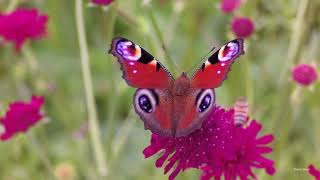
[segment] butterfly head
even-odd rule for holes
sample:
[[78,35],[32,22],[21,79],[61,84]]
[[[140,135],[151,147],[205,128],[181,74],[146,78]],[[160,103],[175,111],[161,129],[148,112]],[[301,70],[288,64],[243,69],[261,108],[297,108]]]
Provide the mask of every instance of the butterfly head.
[[174,96],[182,96],[188,93],[188,92],[191,88],[191,85],[190,80],[186,74],[184,71],[178,79],[174,81],[173,88],[172,92]]

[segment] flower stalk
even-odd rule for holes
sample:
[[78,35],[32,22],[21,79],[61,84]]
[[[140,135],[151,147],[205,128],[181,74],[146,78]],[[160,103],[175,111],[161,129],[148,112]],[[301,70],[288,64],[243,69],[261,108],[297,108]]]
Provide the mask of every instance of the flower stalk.
[[171,71],[174,75],[177,74],[177,70],[179,70],[178,66],[175,63],[170,56],[168,51],[166,42],[162,33],[156,21],[156,19],[154,15],[153,10],[152,11],[151,7],[146,7],[148,17],[152,27],[155,33],[155,35],[157,39],[160,43],[164,51],[164,55],[168,64],[168,66]]
[[87,44],[86,40],[86,36],[84,23],[83,10],[82,11],[83,4],[82,0],[75,0],[75,9],[76,25],[78,33],[78,37],[80,50],[80,56],[81,60],[82,72],[84,82],[86,101],[87,108],[88,112],[89,126],[89,130],[93,151],[94,149],[95,158],[100,176],[107,176],[108,171],[107,170],[107,165],[105,159],[104,152],[102,147],[102,143],[100,137],[99,126],[98,122],[95,102],[93,92],[93,88],[89,60],[89,56]]
[[[281,137],[276,145],[275,150],[275,156],[277,160],[287,152],[281,151],[288,142],[289,135],[290,131],[294,125],[295,121],[295,117],[293,115],[292,108],[284,108],[290,100],[290,96],[294,90],[291,84],[287,83],[286,78],[291,65],[296,64],[299,60],[304,49],[303,48],[309,37],[311,29],[314,24],[314,19],[316,12],[317,2],[312,0],[304,0],[301,1],[297,12],[297,16],[295,22],[295,26],[294,30],[291,35],[290,44],[287,57],[288,58],[284,65],[283,70],[280,74],[278,86],[282,88],[282,90],[279,95],[279,99],[275,108],[276,110],[273,117],[270,123],[274,126],[272,128],[276,129],[277,133],[282,135]],[[279,172],[275,178],[281,177],[284,171],[284,168],[279,168]],[[287,120],[287,122],[280,126],[276,126],[283,120]]]

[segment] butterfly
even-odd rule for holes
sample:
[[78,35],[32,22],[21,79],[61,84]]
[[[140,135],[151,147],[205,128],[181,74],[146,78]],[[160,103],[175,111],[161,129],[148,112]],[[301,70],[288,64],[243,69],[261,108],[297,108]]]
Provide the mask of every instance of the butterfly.
[[231,66],[235,59],[244,53],[243,46],[243,38],[236,39],[229,42],[213,53],[209,57],[195,72],[190,79],[184,71],[179,78],[175,79],[165,67],[149,53],[141,47],[133,42],[125,38],[118,37],[113,39],[109,53],[116,57],[121,66],[123,77],[127,84],[137,89],[134,95],[133,102],[134,108],[136,112],[144,122],[145,128],[150,130],[154,133],[158,134],[162,136],[175,137],[185,136],[200,128],[204,120],[209,114],[215,105],[215,95],[214,88],[219,87],[226,78]]

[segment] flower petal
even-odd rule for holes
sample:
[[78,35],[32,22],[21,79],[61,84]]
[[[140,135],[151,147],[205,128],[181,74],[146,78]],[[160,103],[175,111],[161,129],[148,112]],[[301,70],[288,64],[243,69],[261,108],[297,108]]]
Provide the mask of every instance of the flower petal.
[[256,142],[258,144],[267,144],[273,141],[274,138],[273,135],[266,135],[264,136],[263,136],[257,139]]

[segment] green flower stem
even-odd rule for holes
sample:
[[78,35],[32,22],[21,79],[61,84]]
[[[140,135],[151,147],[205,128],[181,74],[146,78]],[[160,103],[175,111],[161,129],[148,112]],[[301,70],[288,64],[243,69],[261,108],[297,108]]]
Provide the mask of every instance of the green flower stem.
[[29,142],[28,144],[32,150],[36,152],[40,159],[43,163],[48,172],[51,176],[50,178],[48,177],[46,178],[50,179],[54,179],[54,177],[55,177],[53,173],[54,169],[52,165],[52,163],[48,157],[47,149],[42,147],[42,144],[44,143],[39,142],[39,140],[35,133],[32,133],[28,134],[29,138],[27,139],[31,139],[31,145]]
[[[286,64],[283,68],[284,70],[284,74],[288,75],[289,70],[291,65],[297,63],[303,50],[303,46],[307,40],[310,34],[311,28],[313,24],[314,17],[316,10],[315,5],[317,1],[309,0],[305,0],[300,2],[300,7],[303,8],[298,9],[296,22],[296,30],[292,34],[290,42],[290,45],[288,53],[288,59]],[[288,78],[280,77],[281,81],[279,86],[282,90],[280,93],[280,98],[277,104],[275,116],[272,121],[281,122],[281,120],[287,120],[290,113],[289,110],[291,108],[285,108],[284,112],[282,107],[286,107],[288,104],[290,96],[293,90],[289,83],[286,82]],[[276,125],[279,123],[271,123]],[[290,127],[287,124],[286,127]]]
[[179,70],[177,66],[170,56],[167,48],[166,43],[159,27],[157,23],[154,15],[153,10],[151,7],[147,6],[146,8],[148,16],[149,19],[152,27],[155,33],[155,35],[160,43],[164,51],[165,59],[166,57],[166,62],[168,63],[168,67],[174,76],[175,75],[177,74],[177,70]]
[[[128,23],[130,27],[134,30],[139,30],[139,28],[141,28],[139,23],[134,16],[130,16],[132,15],[130,14],[126,11],[120,8],[117,8],[117,15],[127,23]],[[139,33],[143,33],[141,32],[139,31]]]
[[[291,65],[297,63],[303,50],[303,47],[308,39],[314,19],[316,10],[316,1],[310,0],[304,0],[300,2],[297,14],[294,31],[292,32],[288,54],[288,58],[283,68],[284,69],[280,77],[279,86],[282,90],[279,95],[279,100],[278,100],[275,108],[276,112],[274,114],[270,123],[273,125],[273,129],[277,132],[276,137],[282,137],[277,140],[274,150],[275,160],[285,155],[286,151],[283,151],[283,148],[288,145],[288,138],[290,130],[293,126],[295,121],[292,112],[292,108],[288,105],[290,101],[290,96],[293,91],[293,88],[290,83],[286,82],[289,69]],[[285,170],[281,169],[277,172],[284,172]],[[282,173],[278,173],[277,176],[281,177]]]
[[[147,15],[149,15],[147,17],[149,21],[153,31],[156,33],[153,34],[156,38],[156,40],[149,40],[154,44],[161,45],[162,49],[165,50],[163,54],[158,53],[164,57],[161,58],[165,58],[164,60],[166,61],[169,69],[172,74],[175,75],[179,69],[177,68],[179,68],[172,59],[168,53],[167,45],[168,47],[168,45],[163,36],[159,27],[157,23],[151,7],[148,7],[149,5],[145,7]],[[145,32],[139,31],[140,25],[140,24],[135,18],[131,18],[134,17],[134,16],[123,10],[119,8],[117,10],[117,14],[128,23],[135,28],[132,29],[138,29],[138,33],[141,33],[142,36],[145,36]],[[169,28],[171,29],[166,29],[172,33],[174,27]],[[173,26],[176,20],[171,20],[174,21],[170,23],[172,27]]]
[[282,85],[285,80],[286,82],[288,71],[292,65],[296,63],[298,61],[302,51],[303,47],[304,47],[310,33],[311,27],[314,20],[315,12],[316,12],[314,7],[316,6],[314,1],[312,0],[301,0],[300,3],[297,14],[296,20],[294,25],[292,28],[293,31],[291,36],[290,45],[288,51],[288,58],[285,62],[283,70],[280,75],[279,82]]
[[246,96],[249,106],[249,111],[252,111],[248,113],[251,114],[253,110],[252,108],[250,110],[250,107],[254,107],[254,87],[253,82],[254,84],[253,77],[253,73],[251,71],[250,64],[251,64],[250,60],[253,59],[251,55],[250,57],[251,54],[249,54],[249,58],[243,59],[244,61],[244,70],[245,76],[246,92]]
[[[52,177],[48,177],[49,179],[53,179],[54,175],[52,172],[53,172],[52,163],[50,160],[48,151],[46,147],[43,142],[40,141],[38,136],[34,134],[36,134],[36,132],[32,131],[27,134],[28,139],[32,140],[31,141],[31,145],[30,143],[27,143],[28,147],[33,151],[35,151],[39,158],[41,162],[47,170],[48,172]],[[31,97],[32,95],[32,93],[29,87],[22,81],[21,81],[19,77],[15,76],[13,76],[13,81],[19,97],[22,98],[27,97]],[[42,137],[46,135],[42,133],[41,135]],[[26,57],[27,59],[29,58],[27,57]]]
[[84,23],[83,10],[82,11],[83,4],[82,0],[75,0],[75,9],[76,25],[78,33],[78,37],[80,49],[80,55],[82,68],[82,72],[84,83],[86,99],[88,113],[89,129],[90,136],[97,165],[98,171],[101,176],[107,176],[108,170],[107,172],[107,167],[100,137],[99,127],[95,103],[93,92],[93,88],[91,74],[90,70],[89,57],[88,49],[86,39],[85,27]]
[[[32,50],[29,46],[28,47],[27,45],[22,48],[22,52],[24,56],[25,57],[27,62],[30,69],[30,71],[32,74],[33,75],[38,73],[39,72],[38,63],[36,58]],[[36,75],[35,77],[37,77]]]
[[129,137],[131,131],[137,121],[137,117],[136,119],[134,110],[131,110],[127,117],[123,123],[123,124],[119,129],[117,133],[118,135],[113,139],[112,143],[110,143],[112,146],[112,156],[110,160],[110,165],[111,163],[114,167],[117,162],[119,162],[118,159],[122,152],[123,152],[123,148]]
[[[106,136],[105,141],[107,144],[107,149],[106,149],[108,157],[109,157],[111,150],[111,143],[114,133],[115,129],[115,115],[117,107],[116,103],[114,103],[118,101],[119,95],[118,97],[118,92],[119,92],[115,76],[115,71],[113,70],[118,70],[118,67],[116,67],[117,63],[109,63],[112,67],[113,65],[112,71],[109,72],[110,86],[110,91],[114,93],[111,94],[113,95],[108,97],[107,121]],[[104,19],[106,19],[106,28],[105,37],[107,44],[106,43],[108,49],[109,48],[114,32],[114,26],[116,21],[117,15],[117,2],[113,2],[110,6],[108,10],[104,15]],[[109,168],[111,168],[110,163],[109,161]],[[115,59],[110,59],[111,62]]]
[[183,10],[186,2],[182,0],[179,0],[174,2],[174,9],[170,19],[168,23],[167,29],[165,30],[166,38],[166,42],[168,46],[172,40],[174,36],[176,27],[177,27],[177,23],[180,17],[181,13]]
[[320,117],[320,110],[318,108],[314,108],[313,110],[312,108],[313,126],[313,141],[315,150],[316,154],[315,152],[315,157],[319,157],[320,155],[320,145],[319,141],[320,133],[320,122],[318,118]]

